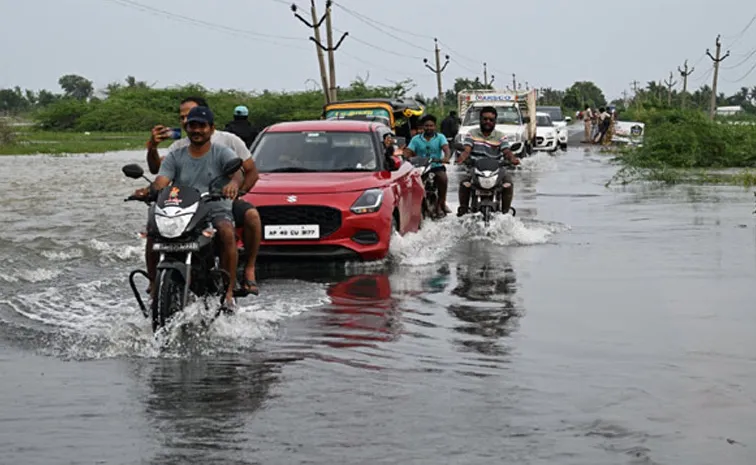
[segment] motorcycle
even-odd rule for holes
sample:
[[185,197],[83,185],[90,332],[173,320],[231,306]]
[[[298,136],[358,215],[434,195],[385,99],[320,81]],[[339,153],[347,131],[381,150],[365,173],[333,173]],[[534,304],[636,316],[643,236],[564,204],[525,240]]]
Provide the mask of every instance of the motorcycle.
[[[472,176],[470,181],[464,184],[471,190],[470,207],[471,213],[482,213],[485,226],[489,225],[493,213],[502,213],[503,187],[503,179],[510,162],[504,158],[496,159],[483,156],[476,156],[474,152],[467,162],[472,168]],[[524,149],[521,142],[514,142],[510,149],[516,156]],[[516,216],[516,209],[510,206],[511,215]]]
[[[149,279],[146,271],[139,269],[132,271],[129,276],[130,286],[145,318],[151,318],[153,333],[163,328],[172,317],[190,303],[190,299],[202,298],[206,309],[210,310],[208,298],[219,297],[219,307],[213,319],[218,317],[222,311],[230,278],[225,270],[220,268],[218,242],[214,241],[215,231],[208,217],[209,209],[207,202],[222,200],[223,195],[218,191],[202,193],[189,186],[171,185],[146,198],[131,195],[123,201],[141,201],[149,205],[148,233],[153,239],[153,251],[158,252],[157,278],[153,284],[155,288],[155,296],[149,312],[133,279],[139,274]],[[150,180],[144,176],[144,171],[138,164],[128,164],[121,169],[128,178]],[[235,159],[224,166],[223,174],[212,181],[211,186],[224,177],[230,176],[241,168],[242,159]]]
[[440,213],[438,208],[439,196],[438,188],[435,181],[435,174],[431,171],[434,160],[430,157],[422,157],[416,156],[409,160],[412,165],[421,169],[421,179],[423,183],[425,191],[422,206],[422,212],[423,218],[428,218],[435,220],[445,216],[445,212]]

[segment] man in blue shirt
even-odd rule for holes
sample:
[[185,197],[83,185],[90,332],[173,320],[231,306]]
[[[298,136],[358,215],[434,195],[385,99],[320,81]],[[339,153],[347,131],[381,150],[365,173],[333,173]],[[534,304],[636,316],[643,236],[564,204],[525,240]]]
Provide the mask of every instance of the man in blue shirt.
[[428,157],[439,161],[431,163],[431,170],[435,175],[435,179],[438,190],[439,199],[437,207],[437,214],[451,213],[446,204],[446,199],[448,184],[448,178],[443,163],[448,163],[451,155],[447,138],[442,134],[436,132],[436,117],[432,115],[426,115],[420,120],[423,127],[423,132],[414,136],[407,147],[405,155],[408,159],[415,156]]

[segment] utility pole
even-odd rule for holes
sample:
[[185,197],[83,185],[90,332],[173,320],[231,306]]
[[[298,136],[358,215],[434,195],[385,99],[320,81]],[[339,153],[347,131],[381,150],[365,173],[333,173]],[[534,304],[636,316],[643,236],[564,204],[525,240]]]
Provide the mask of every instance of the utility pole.
[[639,104],[639,100],[640,101],[638,94],[638,87],[639,81],[635,80],[630,83],[632,87],[634,93],[634,97],[636,108]]
[[331,102],[337,102],[337,92],[335,70],[335,66],[334,53],[339,47],[349,32],[344,33],[335,47],[334,48],[333,41],[332,16],[332,1],[328,0],[326,3],[326,21],[327,43],[327,48],[329,59],[330,89]]
[[515,91],[517,90],[516,76],[514,72],[512,75],[513,83],[512,89]]
[[677,84],[677,82],[673,80],[673,73],[674,72],[670,71],[669,77],[669,81],[664,81],[668,88],[668,96],[667,100],[668,102],[668,106],[671,107],[672,97],[672,87]]
[[487,63],[484,62],[483,65],[484,83],[485,87],[487,87],[493,83],[495,79],[495,75],[491,75],[491,81],[488,81],[487,68]]
[[714,67],[711,102],[710,107],[710,119],[714,119],[716,112],[717,90],[719,63],[729,57],[730,51],[727,52],[724,56],[720,57],[721,49],[720,35],[718,35],[715,42],[716,48],[716,57],[712,56],[708,48],[706,51],[707,54],[714,63]]
[[686,59],[684,63],[684,70],[678,67],[678,71],[683,78],[682,103],[682,107],[685,108],[687,101],[687,87],[688,77],[693,73],[695,69],[694,67],[688,70],[688,60]]
[[529,84],[527,80],[525,83],[525,89],[528,90],[529,90]]
[[445,54],[445,62],[443,66],[440,65],[440,52],[437,38],[434,38],[435,48],[435,69],[428,64],[428,58],[424,59],[425,66],[435,74],[436,74],[438,97],[440,111],[443,115],[444,109],[444,98],[442,84],[441,75],[449,63],[450,56]]
[[311,13],[312,23],[309,22],[297,13],[297,6],[292,4],[291,9],[297,19],[298,19],[306,25],[314,30],[314,40],[316,44],[315,48],[317,54],[320,71],[322,87],[326,104],[331,103],[329,88],[329,82],[326,72],[323,49],[320,45],[321,40],[320,31],[320,27],[326,18],[325,14],[319,21],[317,18],[315,0],[311,0]]

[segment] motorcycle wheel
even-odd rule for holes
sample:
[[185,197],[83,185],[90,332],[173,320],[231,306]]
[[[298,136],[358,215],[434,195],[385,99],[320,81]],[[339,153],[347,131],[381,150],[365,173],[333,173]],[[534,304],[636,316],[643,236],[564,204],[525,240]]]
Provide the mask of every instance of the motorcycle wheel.
[[483,206],[481,209],[482,215],[483,213],[483,218],[485,227],[488,227],[491,219],[491,213],[492,215],[491,208],[488,206]]
[[183,278],[177,270],[167,269],[162,272],[159,284],[157,303],[153,306],[152,319],[152,323],[153,331],[163,328],[170,319],[178,312],[182,311],[184,306],[183,297],[185,283]]

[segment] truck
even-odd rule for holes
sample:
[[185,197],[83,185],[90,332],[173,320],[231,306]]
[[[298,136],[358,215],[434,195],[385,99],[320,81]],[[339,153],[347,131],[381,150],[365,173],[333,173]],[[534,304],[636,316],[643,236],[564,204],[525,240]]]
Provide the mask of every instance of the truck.
[[528,155],[532,153],[536,138],[536,105],[537,95],[535,89],[522,92],[486,89],[461,90],[457,95],[458,105],[458,114],[462,121],[454,144],[457,149],[461,151],[464,138],[470,130],[479,126],[479,115],[481,107],[490,106],[496,108],[498,114],[496,128],[507,135],[511,143],[520,142],[524,145],[524,153]]

